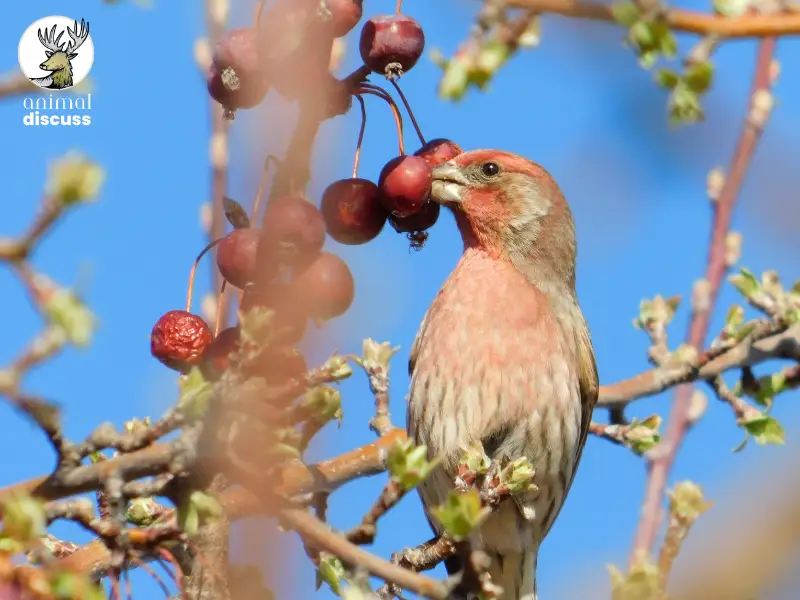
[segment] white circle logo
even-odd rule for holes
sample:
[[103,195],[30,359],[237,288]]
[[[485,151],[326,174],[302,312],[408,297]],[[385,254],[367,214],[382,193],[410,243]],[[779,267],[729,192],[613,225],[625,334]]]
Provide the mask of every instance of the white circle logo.
[[36,85],[42,88],[55,91],[68,89],[85,79],[91,69],[94,58],[94,45],[89,33],[89,23],[81,19],[79,24],[77,20],[62,16],[49,16],[38,20],[27,28],[20,39],[18,51],[19,64],[24,74]]

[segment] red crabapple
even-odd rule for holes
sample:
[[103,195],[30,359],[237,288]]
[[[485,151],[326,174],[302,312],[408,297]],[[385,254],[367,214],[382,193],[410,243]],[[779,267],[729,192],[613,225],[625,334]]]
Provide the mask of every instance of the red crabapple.
[[375,72],[391,77],[397,77],[409,70],[415,65],[423,52],[425,44],[425,38],[424,33],[419,23],[409,16],[401,14],[375,16],[369,19],[362,28],[360,40],[360,53],[365,65]]
[[381,202],[379,189],[376,184],[368,180],[359,178],[337,180],[326,189],[322,196],[321,207],[328,233],[334,240],[343,244],[354,245],[363,244],[375,238],[384,227],[388,214]]
[[314,319],[325,321],[339,316],[346,312],[352,303],[354,298],[355,289],[353,277],[346,263],[340,257],[323,251],[318,257],[292,284],[292,296],[299,305]]
[[174,310],[166,313],[158,319],[151,332],[151,354],[166,366],[180,372],[186,372],[192,367],[200,363],[205,350],[212,341],[213,335],[209,325],[200,317],[183,310]]
[[390,214],[389,221],[392,227],[399,233],[415,233],[424,231],[430,228],[437,222],[441,209],[440,205],[432,202],[429,202],[424,204],[418,212],[406,218],[400,218]]
[[[216,259],[218,269],[223,278],[230,284],[240,289],[244,289],[255,282],[257,263],[258,246],[261,233],[258,229],[252,228],[235,229],[225,236],[218,245]],[[264,266],[271,266],[276,263],[270,263]]]
[[272,324],[272,335],[271,344],[282,345],[293,345],[301,341],[307,328],[308,317],[297,303],[292,302],[288,286],[279,284],[273,284],[260,289],[250,289],[246,291],[242,299],[240,311],[245,313],[255,308],[263,308],[270,309],[275,311]]
[[239,351],[241,344],[240,330],[238,326],[234,326],[221,331],[208,346],[203,355],[201,366],[204,375],[211,380],[218,379],[231,365],[231,355]]
[[269,87],[259,55],[258,34],[254,28],[238,28],[230,31],[217,43],[214,49],[212,64],[208,76],[207,83],[210,95],[226,109],[251,108],[259,104],[266,94]]
[[429,198],[432,185],[432,168],[425,159],[417,156],[402,155],[394,158],[385,165],[380,174],[378,185],[383,203],[387,210],[397,217],[408,217],[419,211]]
[[267,244],[259,253],[277,251],[279,262],[289,266],[303,265],[320,251],[325,241],[325,223],[322,215],[316,207],[301,196],[290,196],[277,199],[268,205],[263,224],[262,244]]
[[332,36],[336,38],[343,37],[348,33],[357,25],[361,18],[363,13],[363,0],[327,0],[327,7],[331,14],[331,19],[329,23],[331,30]]
[[456,143],[444,138],[438,138],[429,141],[413,155],[423,157],[433,168],[459,155],[464,151]]

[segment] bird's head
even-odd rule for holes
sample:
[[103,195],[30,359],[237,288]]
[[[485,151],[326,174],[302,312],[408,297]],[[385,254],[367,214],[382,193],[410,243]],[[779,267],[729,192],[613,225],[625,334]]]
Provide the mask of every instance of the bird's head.
[[431,200],[450,208],[454,213],[466,247],[476,247],[512,262],[521,270],[529,272],[535,267],[539,270],[544,269],[560,280],[574,287],[576,252],[575,230],[571,212],[556,182],[543,167],[519,155],[495,150],[477,150],[464,153],[434,168]]

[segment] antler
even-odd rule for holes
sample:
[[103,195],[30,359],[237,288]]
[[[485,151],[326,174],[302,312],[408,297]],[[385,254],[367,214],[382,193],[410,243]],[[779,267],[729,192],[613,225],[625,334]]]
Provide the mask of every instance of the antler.
[[55,38],[56,26],[55,24],[49,32],[47,28],[45,28],[43,36],[41,28],[38,31],[38,39],[43,46],[52,52],[57,52],[61,51],[61,46],[60,41],[64,32],[60,32],[58,36]]
[[85,42],[89,35],[89,23],[85,23],[83,18],[80,25],[80,33],[78,29],[78,25],[76,19],[74,22],[75,27],[74,31],[69,28],[65,29],[72,40],[65,50],[69,54],[74,54],[77,49]]

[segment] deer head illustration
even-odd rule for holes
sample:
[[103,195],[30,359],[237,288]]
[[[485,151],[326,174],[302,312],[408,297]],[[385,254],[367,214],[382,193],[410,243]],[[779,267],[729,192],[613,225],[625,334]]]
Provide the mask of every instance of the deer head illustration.
[[38,39],[45,48],[47,59],[39,65],[40,69],[51,72],[51,76],[42,79],[51,80],[47,86],[54,89],[61,89],[73,86],[73,76],[71,60],[76,57],[78,48],[85,42],[89,35],[89,23],[81,19],[80,30],[76,20],[74,31],[67,26],[66,31],[72,41],[64,45],[60,41],[65,31],[61,31],[56,38],[57,25],[53,25],[51,29],[38,30]]

